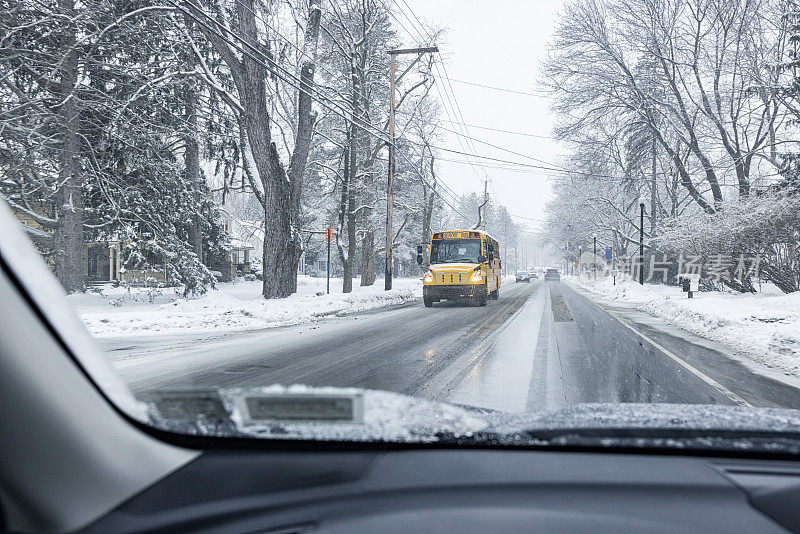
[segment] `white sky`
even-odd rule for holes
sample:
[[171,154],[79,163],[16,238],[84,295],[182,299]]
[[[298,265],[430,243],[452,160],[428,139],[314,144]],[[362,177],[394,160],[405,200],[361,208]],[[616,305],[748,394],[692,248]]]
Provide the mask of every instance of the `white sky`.
[[[438,43],[449,77],[453,79],[525,92],[536,92],[538,72],[555,28],[556,15],[562,4],[560,0],[530,0],[526,1],[496,0],[491,2],[471,0],[406,0],[407,4],[422,21],[433,26],[446,28],[446,34]],[[552,122],[548,98],[514,94],[453,82],[452,86],[466,124],[547,136],[552,135]],[[486,167],[490,180],[489,192],[493,199],[507,206],[513,215],[544,219],[544,207],[550,195],[549,180],[545,174],[528,174]],[[553,164],[564,149],[553,140],[508,134],[484,129],[468,128],[470,136]],[[483,190],[482,171],[475,172],[466,165],[441,161],[439,168],[440,178],[458,193]],[[537,162],[474,141],[475,150],[481,155],[536,165]],[[456,134],[449,134],[441,145],[458,150],[463,150]],[[440,156],[450,159],[466,160],[465,156],[441,152]],[[534,230],[538,223],[515,218],[519,222]],[[426,44],[410,37],[404,46]],[[400,15],[399,20],[412,32],[409,22]],[[409,12],[401,0],[395,0],[395,4]],[[445,123],[446,127],[456,130],[455,125]]]

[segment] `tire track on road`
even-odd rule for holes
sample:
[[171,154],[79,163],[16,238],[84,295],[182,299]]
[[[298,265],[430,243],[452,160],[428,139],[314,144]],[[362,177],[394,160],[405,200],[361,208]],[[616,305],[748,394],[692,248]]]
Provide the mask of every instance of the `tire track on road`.
[[430,398],[440,398],[456,387],[471,370],[476,367],[491,349],[491,338],[485,337],[490,333],[496,333],[500,331],[495,328],[501,321],[505,324],[519,311],[539,286],[537,285],[523,289],[522,293],[514,298],[471,331],[464,339],[464,344],[468,345],[471,341],[476,341],[478,345],[469,350],[467,354],[459,357],[417,389],[411,394]]

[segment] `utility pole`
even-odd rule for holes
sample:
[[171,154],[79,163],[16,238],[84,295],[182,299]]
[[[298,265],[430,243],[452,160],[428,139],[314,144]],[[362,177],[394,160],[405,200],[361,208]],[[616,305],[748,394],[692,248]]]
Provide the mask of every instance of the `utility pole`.
[[438,46],[411,49],[399,49],[389,50],[390,60],[390,119],[389,123],[390,133],[387,198],[386,242],[385,261],[385,290],[392,290],[392,273],[393,209],[394,178],[395,164],[395,82],[396,56],[402,54],[419,54],[431,52],[438,52]]

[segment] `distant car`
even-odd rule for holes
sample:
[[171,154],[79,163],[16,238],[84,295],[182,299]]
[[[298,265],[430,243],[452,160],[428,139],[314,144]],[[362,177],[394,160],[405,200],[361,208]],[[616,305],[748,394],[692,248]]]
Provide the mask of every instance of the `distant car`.
[[225,278],[222,272],[217,270],[211,270],[210,272],[217,282],[221,282],[225,281]]
[[531,279],[537,279],[539,278],[537,273],[535,271],[531,271],[529,274]]
[[530,283],[530,276],[529,272],[525,271],[517,271],[515,274],[516,281],[517,283],[522,282]]
[[544,276],[544,280],[547,281],[560,281],[560,275],[558,269],[556,269],[550,268],[552,269],[547,269]]

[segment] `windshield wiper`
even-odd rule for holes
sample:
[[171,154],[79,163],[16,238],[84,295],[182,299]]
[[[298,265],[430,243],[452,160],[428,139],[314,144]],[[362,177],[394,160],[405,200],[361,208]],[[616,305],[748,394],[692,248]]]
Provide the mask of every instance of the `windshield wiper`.
[[513,430],[508,432],[490,430],[474,432],[467,436],[449,431],[436,432],[438,443],[465,445],[493,445],[549,448],[554,447],[661,450],[666,449],[750,452],[798,455],[800,451],[800,434],[793,432],[775,432],[752,430],[681,428],[624,428],[566,428]]

